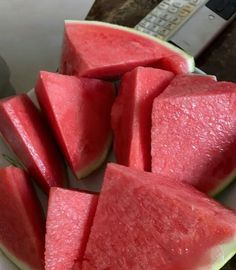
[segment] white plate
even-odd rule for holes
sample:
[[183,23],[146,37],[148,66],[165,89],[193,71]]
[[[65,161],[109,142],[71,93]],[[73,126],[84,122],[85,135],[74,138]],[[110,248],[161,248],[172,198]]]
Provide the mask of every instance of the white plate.
[[[79,188],[84,190],[95,191],[99,191],[102,183],[105,168],[106,164],[105,163],[102,167],[86,178],[82,180],[77,181],[68,167],[69,179],[69,183],[70,187],[75,188]],[[217,199],[223,203],[224,205],[234,209],[236,209],[236,181],[223,191]],[[9,164],[3,157],[4,154],[16,160],[16,156],[9,150],[2,140],[0,140],[0,168],[9,165]],[[3,256],[0,251],[0,269],[9,270],[17,270],[17,268]],[[47,206],[47,198],[45,194],[35,185],[37,193],[42,204],[46,214]],[[37,107],[39,106],[34,93],[34,90],[31,90],[28,94]],[[114,158],[111,152],[106,161],[113,161]]]
[[95,0],[42,0],[38,1],[30,0],[0,0],[0,31],[1,35],[0,50],[0,54],[7,63],[11,72],[11,83],[17,91],[25,91],[32,88],[39,70],[44,70],[53,71],[57,68],[61,50],[61,46],[63,37],[64,21],[66,19],[83,20],[86,16],[93,4]]

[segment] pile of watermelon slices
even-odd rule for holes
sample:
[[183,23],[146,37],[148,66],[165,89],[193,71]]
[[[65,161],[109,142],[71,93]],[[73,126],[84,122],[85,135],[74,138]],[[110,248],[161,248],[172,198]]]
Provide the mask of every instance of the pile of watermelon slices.
[[[33,92],[10,97],[0,100],[0,130],[2,141],[11,151],[2,155],[8,162],[0,170],[0,249],[19,269],[36,270],[119,270],[145,269],[152,270],[198,270],[219,269],[236,254],[236,212],[226,208],[212,198],[232,182],[236,174],[236,84],[229,82],[218,82],[214,76],[193,74],[194,66],[193,58],[172,45],[132,29],[100,22],[78,21],[66,21],[59,74],[40,70]],[[103,181],[100,193],[82,189],[89,180],[92,186],[98,186],[97,177]],[[114,157],[110,163],[109,155],[111,148]]]

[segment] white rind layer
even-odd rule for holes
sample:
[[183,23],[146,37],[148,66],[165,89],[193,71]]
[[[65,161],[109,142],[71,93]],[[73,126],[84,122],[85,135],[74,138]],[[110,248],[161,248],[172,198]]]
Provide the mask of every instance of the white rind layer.
[[112,141],[112,136],[110,136],[106,145],[103,152],[101,154],[98,158],[93,161],[93,162],[83,169],[75,173],[76,176],[78,180],[82,178],[84,178],[90,174],[94,171],[101,166],[101,165],[105,160],[107,156],[110,149],[110,148]]
[[182,50],[175,46],[170,43],[147,34],[129,27],[122,26],[105,22],[95,21],[75,20],[65,20],[65,24],[75,23],[87,25],[95,25],[107,27],[114,29],[129,32],[142,37],[153,41],[167,48],[177,54],[181,56],[186,61],[188,68],[188,72],[193,72],[195,68],[195,65],[194,58],[190,55],[186,53]]
[[[196,270],[218,270],[222,268],[236,253],[236,237],[235,237],[218,246],[214,247],[208,252],[204,255],[208,255],[212,257],[213,261],[213,262],[209,262],[209,264],[198,267]],[[214,257],[215,259],[216,257],[218,258],[214,261]]]
[[222,268],[236,253],[236,238],[233,239],[222,245],[221,244],[221,249],[223,252],[221,257],[219,257],[217,261],[213,264],[212,269],[213,270],[217,270]]

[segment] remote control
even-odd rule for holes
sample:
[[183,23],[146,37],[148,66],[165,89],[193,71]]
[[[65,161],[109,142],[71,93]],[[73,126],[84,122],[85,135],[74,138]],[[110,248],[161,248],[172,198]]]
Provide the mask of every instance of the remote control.
[[164,0],[159,4],[145,17],[140,21],[138,25],[135,26],[136,29],[141,31],[158,37],[164,40],[168,40],[191,16],[207,1],[205,0]]
[[144,18],[140,22],[135,28],[140,31],[170,42],[181,48],[195,57],[197,57],[209,44],[236,16],[236,0],[164,0],[159,4]]

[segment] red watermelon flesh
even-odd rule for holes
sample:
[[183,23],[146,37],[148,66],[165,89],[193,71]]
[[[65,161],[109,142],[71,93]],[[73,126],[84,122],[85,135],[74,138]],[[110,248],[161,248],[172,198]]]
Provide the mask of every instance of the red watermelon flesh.
[[81,263],[90,231],[97,204],[98,195],[58,188],[52,188],[50,192],[49,203],[47,218],[46,250],[45,253],[45,270],[60,270],[81,269]]
[[45,227],[43,213],[42,209],[31,184],[29,178],[23,170],[10,166],[5,168],[0,168],[0,203],[1,207],[0,222],[0,248],[5,254],[10,259],[21,269],[44,270],[44,241]]
[[158,173],[185,181],[202,191],[209,194],[214,195],[220,191],[233,180],[236,173],[236,159],[235,155],[236,149],[236,90],[236,85],[232,83],[221,82],[213,84],[211,91],[207,91],[202,93],[179,96],[164,96],[155,99],[153,107],[152,124],[152,171]]
[[117,162],[123,165],[134,167],[138,169],[150,171],[151,169],[151,132],[150,134],[151,126],[151,114],[153,99],[160,94],[174,77],[172,72],[151,68],[138,67],[132,71],[125,74],[122,79],[118,97],[116,99],[112,109],[112,124],[114,135],[114,150]]
[[66,175],[65,167],[62,159],[48,129],[45,125],[44,120],[38,110],[26,94],[22,94],[20,95],[1,100],[0,105],[0,131],[5,140],[21,161],[28,170],[31,176],[35,178],[44,191],[48,192],[51,186],[61,186],[65,183]]
[[185,75],[179,75],[175,76],[175,77],[168,86],[163,92],[160,96],[161,97],[178,96],[182,96],[196,94],[203,93],[209,91],[211,91],[217,82],[215,76],[209,75],[188,74],[183,74]]
[[47,118],[53,130],[59,144],[70,166],[78,179],[84,177],[101,165],[107,155],[111,142],[111,128],[110,119],[111,109],[114,99],[114,89],[111,83],[95,79],[80,78],[47,72],[40,72],[38,80],[35,88],[37,97],[41,107]]
[[[91,21],[65,21],[65,28],[63,50],[61,60],[60,72],[64,74],[83,76],[97,78],[113,78],[121,75],[133,69],[138,66],[163,66],[176,73],[184,73],[193,71],[194,67],[194,62],[192,57],[170,44],[130,28],[120,26],[107,23]],[[162,59],[165,63],[158,64]],[[168,65],[166,63],[168,58]]]
[[[105,177],[88,243],[86,249],[83,262],[83,270],[92,269],[98,270],[102,269],[123,270],[137,269],[162,270],[218,269],[234,254],[236,245],[235,239],[236,235],[236,216],[234,212],[227,209],[189,185],[182,182],[170,179],[160,175],[149,173],[115,164],[109,164],[106,171]],[[232,250],[225,251],[223,247],[224,243],[232,243]]]

